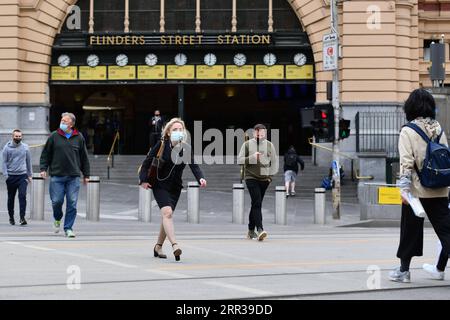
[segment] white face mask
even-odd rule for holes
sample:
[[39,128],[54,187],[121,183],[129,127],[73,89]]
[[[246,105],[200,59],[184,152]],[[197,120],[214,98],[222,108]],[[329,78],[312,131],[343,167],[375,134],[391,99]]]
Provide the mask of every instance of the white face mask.
[[184,138],[184,132],[182,131],[173,131],[170,136],[171,141],[174,142],[179,142],[183,140]]

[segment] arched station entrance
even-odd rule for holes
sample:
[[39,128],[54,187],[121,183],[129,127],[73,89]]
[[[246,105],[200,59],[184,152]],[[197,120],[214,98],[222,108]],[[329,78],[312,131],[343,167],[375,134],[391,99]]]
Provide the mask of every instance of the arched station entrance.
[[[195,1],[166,1],[163,14],[159,1],[130,1],[127,15],[124,1],[95,0],[92,12],[89,0],[80,0],[76,4],[80,10],[80,28],[70,28],[77,10],[68,16],[53,45],[50,81],[50,101],[51,105],[50,130],[54,129],[58,124],[60,114],[65,111],[74,112],[78,118],[78,127],[89,139],[89,150],[95,154],[107,153],[116,130],[120,132],[121,138],[120,152],[124,154],[144,154],[148,149],[149,121],[155,109],[159,109],[165,118],[181,115],[191,129],[194,121],[202,121],[203,129],[216,128],[222,131],[229,128],[247,129],[260,122],[271,128],[280,130],[280,148],[282,153],[292,143],[303,154],[311,153],[306,139],[311,136],[308,115],[315,102],[314,61],[310,43],[288,1],[274,0],[272,4],[272,25],[268,19],[268,8],[249,0],[239,1],[239,7],[232,8],[233,1],[204,1],[199,12]],[[124,30],[124,19],[128,15],[128,21],[128,30]],[[95,30],[88,30],[94,21]],[[161,25],[162,14],[165,21]]]

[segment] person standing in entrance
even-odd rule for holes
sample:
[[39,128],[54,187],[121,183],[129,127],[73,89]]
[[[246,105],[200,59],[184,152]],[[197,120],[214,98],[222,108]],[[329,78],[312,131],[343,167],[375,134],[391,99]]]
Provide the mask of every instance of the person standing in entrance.
[[20,218],[20,225],[28,225],[25,219],[26,207],[26,195],[28,183],[31,182],[32,174],[31,156],[28,145],[22,142],[22,138],[23,138],[21,130],[15,129],[12,134],[12,140],[5,145],[3,149],[3,175],[5,175],[8,194],[8,200],[7,204],[10,224],[15,226],[14,211],[15,194],[19,191],[19,204],[20,210],[19,214]]
[[74,114],[70,113],[63,113],[59,128],[51,134],[47,140],[40,159],[40,167],[41,175],[45,180],[47,177],[47,170],[50,177],[50,184],[49,191],[53,209],[54,223],[54,229],[55,233],[59,233],[60,229],[60,222],[63,216],[62,206],[66,197],[66,213],[64,223],[64,227],[65,235],[70,238],[74,238],[73,226],[75,222],[77,211],[77,203],[80,186],[80,175],[83,174],[83,180],[84,184],[88,184],[90,173],[90,168],[85,139],[74,126],[76,119]]
[[274,145],[266,139],[267,130],[265,126],[261,124],[256,124],[253,129],[253,138],[245,142],[241,148],[238,157],[238,164],[244,165],[244,178],[251,197],[251,209],[249,215],[248,233],[246,238],[262,241],[267,237],[267,233],[263,227],[262,204],[265,193],[269,185],[272,180],[272,176],[278,171],[278,157]]
[[[163,139],[157,142],[155,146],[151,150],[142,164],[139,175],[140,186],[145,189],[152,188],[154,197],[161,211],[162,221],[157,243],[154,248],[154,257],[167,258],[162,249],[166,236],[172,245],[173,253],[176,261],[180,261],[180,256],[182,252],[176,241],[172,216],[175,209],[183,187],[182,182],[182,175],[187,162],[188,162],[193,174],[199,183],[201,187],[206,187],[207,183],[199,166],[193,162],[193,154],[189,145],[185,142],[187,137],[185,123],[179,118],[172,118],[165,126],[163,130]],[[156,171],[156,178],[153,186],[149,182],[148,171],[154,159],[159,154],[158,166],[160,166]],[[187,161],[184,161],[184,155],[187,156]],[[185,154],[189,150],[190,154]]]
[[298,172],[298,164],[300,164],[301,170],[304,171],[304,162],[296,152],[295,148],[291,145],[287,151],[284,156],[284,174],[285,180],[286,196],[295,196],[295,183]]
[[163,127],[163,119],[159,110],[155,110],[154,115],[151,119],[149,124],[150,128],[150,148],[153,148],[156,144],[161,138],[161,135]]

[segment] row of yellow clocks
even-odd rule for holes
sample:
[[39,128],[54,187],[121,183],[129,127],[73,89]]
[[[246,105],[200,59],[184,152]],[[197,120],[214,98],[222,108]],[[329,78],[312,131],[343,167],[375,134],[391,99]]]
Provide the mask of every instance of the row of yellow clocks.
[[[263,62],[268,66],[272,66],[276,64],[277,60],[277,56],[273,53],[266,53],[263,58]],[[247,61],[247,56],[242,53],[238,53],[232,58],[236,66],[244,66]],[[187,55],[183,53],[179,53],[174,56],[174,61],[176,65],[182,66],[186,64],[188,60]],[[217,62],[217,56],[213,53],[207,53],[204,57],[204,63],[209,66],[214,66]],[[307,59],[303,53],[296,53],[293,58],[293,60],[296,65],[301,66],[305,64]],[[148,53],[145,58],[145,63],[150,66],[156,65],[158,61],[157,55],[153,53]],[[100,58],[95,54],[90,54],[87,58],[87,64],[92,67],[96,67],[100,62]],[[126,66],[129,61],[127,54],[119,54],[116,58],[116,64],[119,66]],[[58,64],[62,67],[66,67],[70,65],[70,56],[63,54],[58,57]]]

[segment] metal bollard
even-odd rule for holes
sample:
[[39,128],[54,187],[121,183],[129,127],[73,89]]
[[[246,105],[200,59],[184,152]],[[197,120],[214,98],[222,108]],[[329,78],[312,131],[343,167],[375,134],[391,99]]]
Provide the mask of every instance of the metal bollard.
[[325,204],[326,194],[326,190],[323,188],[315,188],[315,196],[314,217],[314,223],[317,224],[325,224],[326,220],[326,216],[325,214],[326,208]]
[[187,207],[188,222],[191,223],[200,223],[199,198],[199,184],[196,182],[188,182],[187,197]]
[[90,221],[99,221],[100,205],[100,178],[97,176],[91,176],[87,185],[87,194],[86,215],[86,219]]
[[286,190],[284,186],[277,186],[276,188],[276,192],[275,215],[275,224],[286,225],[287,225],[287,220],[286,199]]
[[40,175],[40,173],[35,173],[32,175],[31,196],[31,202],[30,211],[32,220],[44,220],[44,214],[45,184],[45,180]]
[[152,190],[150,189],[146,189],[139,187],[139,198],[138,217],[138,221],[147,222],[151,222],[152,204]]
[[244,185],[242,184],[233,184],[233,208],[232,219],[232,223],[243,224],[244,224]]

